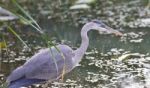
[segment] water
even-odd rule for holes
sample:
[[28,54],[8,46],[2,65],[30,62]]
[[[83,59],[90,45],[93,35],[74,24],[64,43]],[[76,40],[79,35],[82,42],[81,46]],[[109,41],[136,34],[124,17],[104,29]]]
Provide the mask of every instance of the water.
[[[124,1],[118,2],[117,1],[111,2],[105,2],[104,5],[109,5],[111,6],[106,6],[102,8],[102,12],[98,9],[102,6],[95,7],[97,11],[93,10],[88,12],[76,12],[72,12],[70,11],[66,14],[70,16],[65,17],[66,13],[64,11],[63,15],[60,11],[55,18],[49,19],[50,18],[47,14],[37,17],[39,25],[45,30],[48,35],[52,39],[54,43],[59,44],[64,44],[68,45],[74,49],[79,48],[81,40],[80,35],[81,28],[86,21],[92,18],[98,18],[99,20],[99,15],[104,22],[111,25],[111,27],[119,29],[120,31],[124,33],[124,37],[117,37],[113,35],[99,35],[96,31],[92,31],[88,33],[90,39],[90,43],[88,49],[79,66],[74,69],[69,73],[65,77],[63,83],[60,81],[56,81],[51,84],[51,87],[54,88],[58,87],[61,88],[102,88],[149,88],[150,84],[150,64],[149,66],[150,60],[150,54],[149,56],[150,50],[150,36],[149,38],[150,32],[148,26],[142,26],[132,24],[132,23],[128,22],[128,18],[135,20],[133,15],[137,15],[141,10],[136,12],[132,14],[131,12],[137,10],[136,5],[142,5],[139,4],[140,0],[136,0],[138,1],[133,1],[129,3],[130,8],[129,6],[128,10],[124,4],[121,9],[122,2],[127,4],[128,2]],[[0,84],[2,85],[8,75],[12,70],[21,65],[25,62],[26,58],[29,58],[41,48],[45,48],[45,44],[39,34],[39,33],[34,30],[30,27],[26,26],[23,27],[19,25],[18,29],[22,29],[22,32],[18,31],[22,37],[24,39],[31,49],[27,51],[16,38],[10,38],[14,35],[9,35],[8,42],[10,50],[8,50],[8,57],[6,51],[7,50],[2,50],[2,58],[0,58],[4,60],[0,62]],[[110,3],[115,3],[116,7],[112,10],[111,7],[115,7]],[[37,13],[36,10],[34,11],[30,8],[33,13]],[[142,19],[143,14],[138,17]],[[56,14],[50,15],[52,18]],[[45,6],[44,11],[48,10]],[[122,16],[126,15],[126,19]],[[64,6],[62,10],[67,7]],[[39,2],[43,6],[43,3]],[[125,56],[122,59],[121,56]],[[27,5],[31,7],[28,3]],[[35,7],[37,5],[32,5]],[[123,14],[128,12],[128,14]],[[93,17],[89,16],[92,15]],[[150,16],[143,16],[148,17]],[[77,15],[80,14],[80,16]],[[10,60],[10,62],[7,61]],[[144,4],[146,3],[141,3]],[[43,7],[42,9],[43,12]]]

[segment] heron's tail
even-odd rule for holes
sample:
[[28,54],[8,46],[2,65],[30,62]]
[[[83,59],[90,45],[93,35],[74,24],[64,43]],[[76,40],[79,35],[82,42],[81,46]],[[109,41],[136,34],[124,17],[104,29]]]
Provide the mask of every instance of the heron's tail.
[[6,81],[8,84],[11,82],[21,78],[25,76],[25,68],[22,66],[19,67],[12,72],[8,77]]

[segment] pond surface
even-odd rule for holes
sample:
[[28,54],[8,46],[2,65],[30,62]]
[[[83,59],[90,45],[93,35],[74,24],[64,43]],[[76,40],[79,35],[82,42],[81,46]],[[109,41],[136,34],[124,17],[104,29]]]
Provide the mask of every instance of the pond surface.
[[[149,56],[150,50],[150,31],[148,26],[141,26],[143,27],[137,26],[136,27],[122,26],[121,22],[118,26],[114,19],[110,23],[111,27],[119,29],[125,35],[121,37],[117,37],[113,35],[100,35],[95,31],[90,31],[88,34],[90,41],[89,47],[82,60],[79,66],[78,66],[65,76],[63,82],[59,81],[59,80],[52,83],[50,88],[149,88],[150,84],[150,54]],[[21,65],[35,53],[41,48],[45,48],[45,44],[42,39],[38,32],[35,31],[31,28],[27,26],[20,27],[23,31],[18,31],[23,39],[24,39],[30,48],[30,50],[26,50],[16,39],[9,38],[13,36],[8,37],[9,42],[9,48],[8,53],[5,49],[0,52],[2,56],[0,64],[0,84],[3,85],[7,76],[12,70]],[[45,17],[38,16],[38,22],[43,29],[53,42],[57,44],[65,44],[73,48],[73,49],[77,49],[80,45],[81,41],[80,32],[84,22],[79,22],[79,25],[74,19],[70,19],[74,22],[71,23],[67,21],[61,23],[57,18],[49,20]],[[102,12],[102,19],[107,19],[107,16],[103,16],[105,13],[109,13],[113,9],[103,8],[109,11]],[[95,18],[99,15],[94,14]],[[37,86],[32,88],[41,88]],[[124,2],[117,2],[122,4]],[[7,52],[9,56],[6,56]],[[104,21],[108,23],[110,22]]]

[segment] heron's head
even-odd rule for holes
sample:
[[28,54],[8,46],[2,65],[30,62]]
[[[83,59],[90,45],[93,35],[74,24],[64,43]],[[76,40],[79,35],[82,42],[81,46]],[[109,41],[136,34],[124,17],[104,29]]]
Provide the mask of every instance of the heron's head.
[[103,23],[102,21],[98,20],[92,20],[94,21],[90,22],[92,25],[92,29],[98,30],[100,34],[115,34],[117,36],[122,36],[123,34],[117,30],[115,30]]

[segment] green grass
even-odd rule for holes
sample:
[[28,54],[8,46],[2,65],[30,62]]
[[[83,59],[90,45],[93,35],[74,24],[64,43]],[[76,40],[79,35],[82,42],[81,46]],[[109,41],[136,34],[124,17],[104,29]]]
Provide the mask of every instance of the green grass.
[[14,31],[12,27],[8,26],[8,30],[14,34],[25,46],[29,48],[27,45],[19,35],[20,34],[18,34]]
[[29,25],[34,29],[40,33],[40,35],[46,43],[48,47],[54,46],[56,45],[52,43],[50,38],[45,34],[47,33],[44,33],[44,32],[37,22],[36,23],[36,19],[35,21],[34,18],[26,11],[20,6],[16,0],[12,0],[13,4],[25,15],[25,17],[21,15],[16,13],[16,15],[21,19],[19,20],[25,24],[28,24]]

